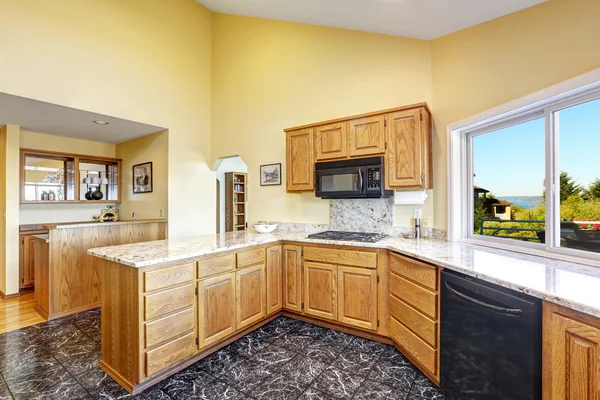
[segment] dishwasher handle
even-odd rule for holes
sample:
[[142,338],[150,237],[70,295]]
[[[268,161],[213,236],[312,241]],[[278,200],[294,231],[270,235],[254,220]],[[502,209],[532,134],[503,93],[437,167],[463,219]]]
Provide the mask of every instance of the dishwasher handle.
[[482,307],[501,313],[511,316],[519,316],[524,312],[520,309],[518,309],[501,307],[491,304],[482,301],[469,296],[465,294],[460,292],[454,288],[450,286],[450,285],[446,280],[445,284],[446,288],[452,293],[460,297],[465,300],[476,304]]

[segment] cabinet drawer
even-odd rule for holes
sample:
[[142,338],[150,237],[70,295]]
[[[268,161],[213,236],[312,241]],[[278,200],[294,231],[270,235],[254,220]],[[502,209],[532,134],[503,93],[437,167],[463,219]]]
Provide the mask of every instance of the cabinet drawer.
[[151,271],[145,272],[144,275],[144,291],[147,292],[175,285],[191,281],[194,279],[194,273],[193,269],[194,267],[192,263],[188,264]]
[[438,289],[437,274],[437,267],[426,264],[407,258],[391,254],[390,259],[390,270],[394,273],[407,278],[423,286],[435,291]]
[[393,295],[390,295],[389,302],[390,312],[390,316],[396,319],[418,335],[422,339],[434,348],[437,347],[437,323],[405,303]]
[[186,332],[194,329],[195,325],[195,316],[193,307],[177,313],[146,324],[145,329],[145,338],[146,348],[148,348],[177,336]]
[[248,266],[254,265],[265,261],[265,248],[256,249],[239,253],[236,254],[237,258],[237,268],[242,268]]
[[377,266],[377,254],[373,253],[350,250],[343,250],[314,247],[304,247],[304,259],[307,260],[323,262],[331,264],[336,264],[355,266],[375,269]]
[[174,364],[194,354],[196,350],[195,331],[188,334],[171,342],[165,344],[146,353],[146,373],[148,377],[173,365]]
[[229,254],[229,255],[198,261],[198,279],[201,279],[205,277],[231,271],[235,268],[235,254]]
[[390,337],[397,343],[411,356],[433,375],[437,375],[437,351],[431,347],[394,318],[390,318]]
[[403,278],[391,272],[390,277],[390,292],[395,296],[422,312],[433,319],[437,319],[437,294]]
[[157,293],[145,296],[144,300],[145,306],[145,319],[148,320],[178,310],[194,305],[194,297],[195,297],[193,284],[186,285],[170,289]]

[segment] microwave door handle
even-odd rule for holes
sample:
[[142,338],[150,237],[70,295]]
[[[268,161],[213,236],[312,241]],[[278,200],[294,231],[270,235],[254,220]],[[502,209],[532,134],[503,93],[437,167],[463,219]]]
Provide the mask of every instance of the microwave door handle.
[[363,194],[363,180],[362,169],[361,167],[358,171],[359,179],[359,193]]

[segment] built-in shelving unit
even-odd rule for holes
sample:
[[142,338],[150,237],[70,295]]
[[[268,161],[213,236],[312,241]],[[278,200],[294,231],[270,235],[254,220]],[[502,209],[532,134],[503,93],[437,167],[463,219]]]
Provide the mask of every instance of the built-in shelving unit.
[[243,231],[247,229],[247,173],[230,172],[225,174],[226,217],[226,231]]
[[[69,203],[117,203],[121,201],[121,159],[75,154],[53,152],[44,150],[20,149],[20,202],[24,204]],[[94,196],[85,195],[89,192],[96,192]]]

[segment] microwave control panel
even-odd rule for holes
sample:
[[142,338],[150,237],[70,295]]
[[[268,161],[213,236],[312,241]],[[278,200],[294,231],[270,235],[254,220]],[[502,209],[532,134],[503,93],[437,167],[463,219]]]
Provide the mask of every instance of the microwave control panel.
[[379,167],[368,167],[367,170],[367,190],[380,190],[382,185],[381,180],[381,172]]

